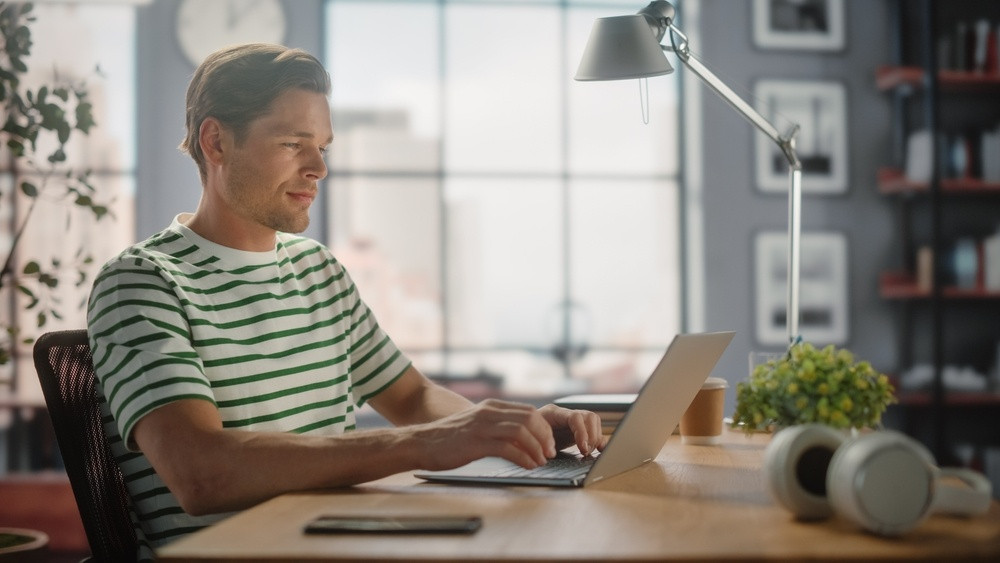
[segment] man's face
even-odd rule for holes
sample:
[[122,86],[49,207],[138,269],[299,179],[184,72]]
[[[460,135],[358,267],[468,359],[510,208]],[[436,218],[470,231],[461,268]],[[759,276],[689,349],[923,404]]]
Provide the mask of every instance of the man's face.
[[322,94],[300,89],[290,89],[281,94],[272,102],[269,113],[251,123],[242,144],[236,144],[228,154],[224,166],[226,174],[222,195],[230,209],[241,218],[276,231],[295,233],[304,231],[309,223],[309,208],[317,193],[317,182],[326,176],[327,172],[324,155],[332,140],[331,118],[327,98]]

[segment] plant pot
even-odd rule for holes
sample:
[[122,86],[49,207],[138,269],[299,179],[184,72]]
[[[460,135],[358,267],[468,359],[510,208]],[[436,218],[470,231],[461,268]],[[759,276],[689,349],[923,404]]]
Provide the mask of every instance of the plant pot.
[[41,562],[46,560],[49,538],[44,532],[33,530],[17,528],[0,528],[0,561]]

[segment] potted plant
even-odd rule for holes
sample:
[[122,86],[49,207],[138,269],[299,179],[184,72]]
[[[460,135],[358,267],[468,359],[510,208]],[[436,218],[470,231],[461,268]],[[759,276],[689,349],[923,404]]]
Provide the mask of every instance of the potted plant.
[[831,345],[818,349],[809,343],[796,343],[786,353],[755,366],[747,380],[737,384],[737,402],[733,420],[733,427],[741,426],[746,432],[776,429],[799,424],[820,423],[841,429],[878,427],[887,406],[895,402],[894,389],[886,375],[878,372],[867,361],[856,361],[852,353],[845,349],[838,349]]
[[49,538],[45,533],[39,531],[17,528],[10,528],[2,527],[0,531],[0,559],[23,561],[44,561],[43,553],[48,544]]
[[[92,260],[85,248],[79,246],[71,262],[56,259],[38,259],[18,253],[26,227],[33,218],[36,205],[40,200],[64,202],[71,209],[81,209],[99,220],[110,214],[109,206],[95,201],[95,189],[90,180],[91,170],[78,170],[67,164],[66,148],[71,139],[88,135],[95,124],[86,84],[56,75],[46,83],[30,88],[25,84],[32,44],[30,24],[34,21],[32,4],[0,2],[0,34],[3,42],[0,51],[0,143],[6,152],[0,171],[13,179],[14,194],[5,194],[3,205],[15,205],[12,215],[14,226],[6,256],[0,255],[0,289],[17,291],[20,306],[34,313],[34,324],[40,329],[52,318],[61,318],[58,290],[61,282],[69,281],[80,286],[86,282],[86,271]],[[9,362],[17,340],[30,344],[32,339],[22,336],[15,317],[0,320],[0,365]]]

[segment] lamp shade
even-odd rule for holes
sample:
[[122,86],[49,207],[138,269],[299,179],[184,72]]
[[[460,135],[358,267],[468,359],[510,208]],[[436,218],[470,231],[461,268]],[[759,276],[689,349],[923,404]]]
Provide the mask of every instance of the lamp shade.
[[673,69],[667,59],[645,16],[641,15],[596,18],[575,78],[579,81],[591,81],[629,79],[657,76],[672,73]]

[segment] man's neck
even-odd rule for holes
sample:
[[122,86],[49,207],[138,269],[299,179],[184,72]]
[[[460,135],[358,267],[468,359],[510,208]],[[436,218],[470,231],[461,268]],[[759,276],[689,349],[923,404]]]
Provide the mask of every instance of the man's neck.
[[212,213],[206,209],[204,199],[194,214],[189,216],[184,224],[198,235],[214,243],[234,249],[255,252],[263,252],[273,250],[276,244],[276,231],[258,224],[249,224],[237,217],[228,217],[226,213]]

